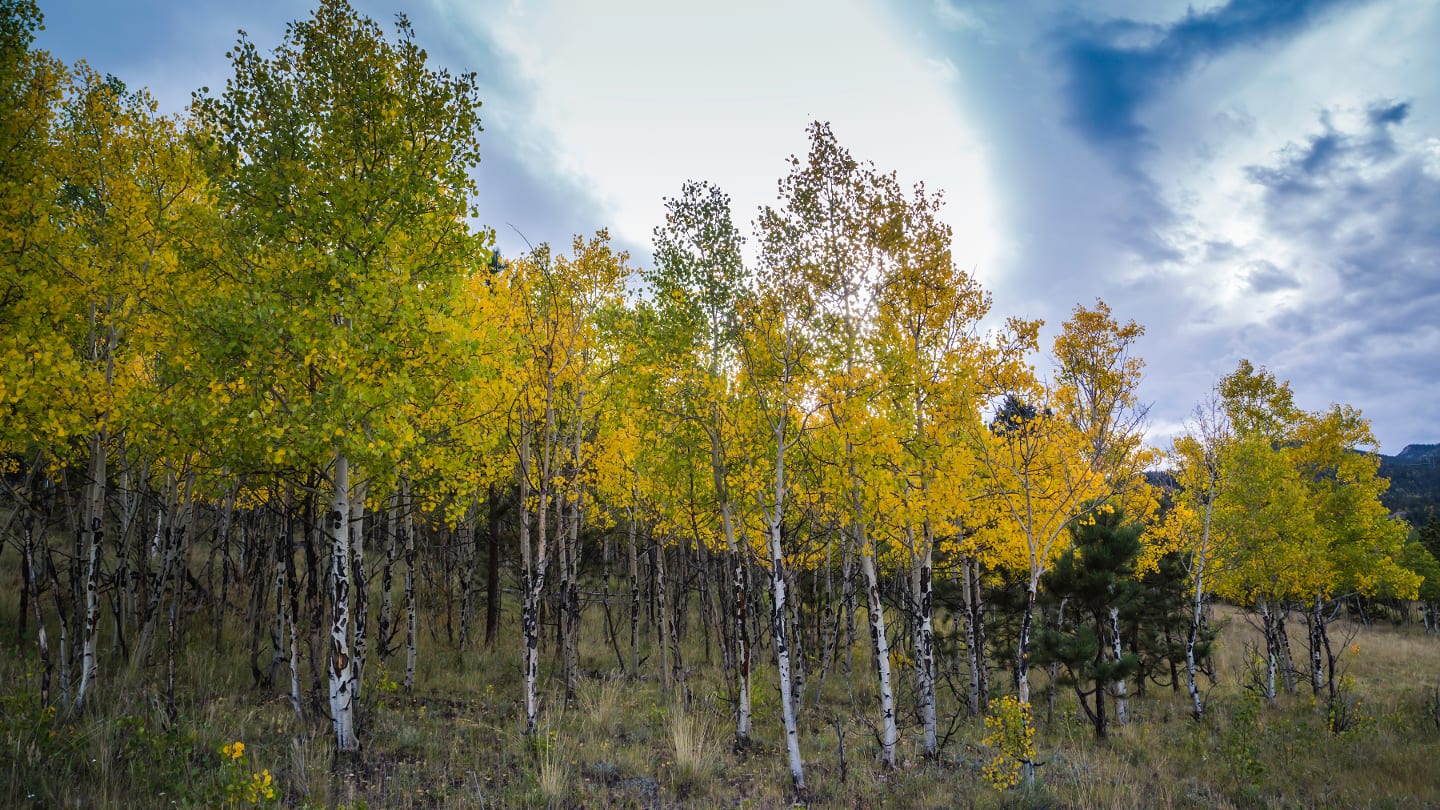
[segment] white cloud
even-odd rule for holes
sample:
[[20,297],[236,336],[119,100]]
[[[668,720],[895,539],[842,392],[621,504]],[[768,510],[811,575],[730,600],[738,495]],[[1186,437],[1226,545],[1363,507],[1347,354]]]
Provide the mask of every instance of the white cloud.
[[956,229],[957,262],[984,268],[995,266],[1003,249],[1002,232],[986,167],[986,146],[958,111],[953,92],[954,64],[932,60],[898,34],[887,15],[861,1],[774,4],[757,0],[705,6],[649,0],[586,4],[543,1],[470,10],[470,19],[512,56],[533,93],[529,123],[555,144],[551,171],[574,177],[599,195],[617,235],[633,244],[648,245],[651,229],[663,220],[663,197],[676,195],[685,179],[709,179],[731,194],[738,223],[747,227],[758,205],[773,202],[775,182],[786,170],[786,157],[806,151],[804,128],[810,120],[829,120],[842,145],[883,170],[896,170],[904,184],[919,181],[947,191],[947,219]]

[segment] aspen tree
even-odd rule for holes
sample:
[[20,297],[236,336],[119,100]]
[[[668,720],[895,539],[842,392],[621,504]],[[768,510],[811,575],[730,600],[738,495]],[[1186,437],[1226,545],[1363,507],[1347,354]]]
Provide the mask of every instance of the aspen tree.
[[898,731],[887,628],[880,594],[875,503],[867,495],[876,465],[875,434],[884,430],[883,419],[869,404],[879,396],[880,383],[869,350],[875,285],[886,257],[877,242],[895,207],[893,178],[881,178],[871,166],[858,163],[837,141],[827,125],[816,122],[809,127],[811,146],[804,165],[796,161],[789,176],[782,183],[787,224],[793,231],[795,261],[806,282],[812,287],[816,305],[817,398],[824,404],[827,428],[837,436],[833,462],[840,472],[836,488],[848,512],[846,524],[864,576],[881,712],[880,738],[882,763],[893,769]]
[[65,176],[56,217],[61,225],[51,252],[56,274],[72,283],[69,293],[85,334],[71,336],[72,344],[82,346],[81,367],[67,399],[85,425],[87,471],[80,503],[76,557],[83,569],[77,583],[85,595],[81,632],[80,680],[75,693],[74,706],[81,709],[97,674],[100,569],[103,563],[106,497],[111,458],[125,445],[127,433],[152,397],[143,390],[153,384],[154,357],[168,341],[172,325],[167,306],[171,288],[181,281],[185,218],[204,202],[202,177],[175,120],[158,117],[154,103],[144,92],[129,92],[114,78],[103,78],[81,65],[55,135],[59,171]]
[[939,219],[941,199],[917,185],[908,201],[892,190],[884,207],[880,243],[890,257],[876,282],[876,321],[871,350],[883,377],[888,414],[900,452],[890,455],[894,477],[879,511],[900,527],[901,545],[908,554],[915,678],[926,757],[938,754],[935,651],[933,617],[933,582],[939,535],[952,531],[962,534],[974,511],[972,495],[960,482],[973,480],[974,460],[961,438],[966,431],[958,426],[976,420],[980,405],[979,368],[988,362],[989,347],[979,334],[978,325],[990,309],[990,299],[974,279],[955,265],[950,248],[952,230]]
[[1403,599],[1416,598],[1420,578],[1400,564],[1409,527],[1402,521],[1392,518],[1380,498],[1390,483],[1379,475],[1378,445],[1367,421],[1357,409],[1339,404],[1307,415],[1299,424],[1293,446],[1289,448],[1304,480],[1309,484],[1318,532],[1311,541],[1319,546],[1327,576],[1311,593],[1303,594],[1309,612],[1310,682],[1317,698],[1324,692],[1330,702],[1338,699],[1335,666],[1346,645],[1332,645],[1328,632],[1332,600],[1354,596],[1369,597],[1384,593]]
[[72,86],[68,70],[48,53],[31,47],[43,19],[34,1],[18,0],[0,5],[0,213],[0,252],[7,258],[0,266],[4,295],[0,297],[0,402],[6,403],[7,417],[0,424],[0,450],[8,456],[20,456],[33,447],[44,453],[63,452],[69,438],[85,431],[79,413],[54,394],[80,375],[80,360],[64,335],[74,306],[65,279],[54,272],[51,254],[59,239],[59,218],[55,216],[63,174],[53,136],[63,94]]
[[1174,441],[1172,457],[1181,489],[1160,530],[1171,536],[1173,544],[1187,552],[1191,594],[1191,615],[1185,644],[1187,688],[1191,699],[1193,716],[1197,721],[1203,718],[1205,707],[1197,682],[1197,647],[1200,643],[1204,609],[1209,583],[1206,578],[1208,566],[1215,553],[1214,519],[1215,503],[1224,485],[1221,462],[1222,454],[1231,438],[1230,428],[1218,398],[1213,394],[1196,407],[1187,426],[1188,432]]
[[1294,467],[1285,461],[1285,447],[1302,415],[1288,383],[1245,359],[1216,385],[1221,404],[1234,436],[1221,457],[1221,473],[1226,484],[1214,508],[1214,530],[1223,541],[1218,545],[1216,592],[1260,613],[1266,650],[1262,690],[1268,699],[1275,700],[1278,678],[1288,693],[1294,689],[1293,669],[1284,625],[1283,602],[1297,593],[1309,592],[1318,582],[1309,578],[1320,562],[1308,555],[1316,549],[1304,540],[1315,533],[1314,515],[1306,502],[1305,486]]
[[[990,430],[976,436],[977,458],[995,488],[994,502],[1003,520],[994,533],[1004,563],[1025,573],[1026,599],[1022,612],[1015,662],[1020,701],[1030,702],[1029,657],[1035,604],[1040,578],[1069,544],[1069,525],[1113,501],[1123,505],[1148,502],[1141,488],[1141,472],[1152,456],[1139,441],[1134,391],[1140,380],[1141,362],[1129,355],[1129,347],[1142,330],[1133,323],[1123,326],[1114,322],[1102,301],[1093,310],[1077,307],[1054,344],[1058,380],[1052,385],[1039,381],[1029,369],[1012,366],[997,378],[1000,390],[1007,393],[1006,406],[997,411]],[[1009,344],[1024,348],[1039,325],[1011,320]]]
[[[512,283],[519,308],[517,358],[520,382],[514,413],[514,435],[520,478],[520,524],[522,559],[522,621],[527,734],[535,731],[538,714],[538,612],[551,555],[564,544],[570,568],[560,580],[570,588],[568,616],[561,620],[578,623],[574,561],[578,555],[581,488],[592,460],[585,448],[586,392],[595,390],[602,366],[617,362],[613,355],[597,354],[595,314],[603,307],[618,302],[628,272],[628,255],[611,249],[608,233],[603,230],[590,239],[575,238],[572,256],[552,256],[547,245],[512,264]],[[552,503],[566,507],[552,516]],[[576,642],[574,634],[563,637],[568,645]]]
[[[741,367],[759,416],[757,451],[751,462],[764,484],[753,489],[757,512],[764,521],[772,596],[770,627],[776,658],[787,753],[793,786],[799,792],[805,788],[793,690],[790,630],[787,625],[788,600],[784,532],[787,498],[794,483],[787,476],[787,456],[806,434],[815,406],[810,389],[814,350],[814,323],[817,307],[813,289],[804,272],[803,231],[791,210],[763,207],[756,222],[762,254],[753,290],[739,304],[742,326]],[[781,183],[781,203],[788,206],[796,186],[801,161],[792,157],[792,175]]]
[[211,366],[234,369],[218,382],[235,390],[234,412],[243,415],[245,441],[230,450],[238,466],[323,472],[333,492],[327,529],[331,544],[332,617],[327,668],[339,747],[347,751],[359,747],[348,716],[354,705],[349,619],[351,557],[347,521],[352,467],[372,477],[394,467],[419,441],[409,403],[427,392],[427,368],[413,360],[443,341],[465,273],[484,264],[487,233],[474,234],[466,223],[474,186],[468,172],[477,162],[478,106],[474,78],[432,69],[402,16],[394,43],[342,0],[324,0],[308,20],[290,23],[274,55],[264,56],[244,34],[230,53],[234,74],[219,97],[196,94],[197,131],[228,216],[215,306],[202,314],[205,327],[218,334]]
[[1221,458],[1227,484],[1216,504],[1215,528],[1224,535],[1222,575],[1217,583],[1221,593],[1260,611],[1267,644],[1263,691],[1273,700],[1277,675],[1283,675],[1287,691],[1293,690],[1293,671],[1281,610],[1287,601],[1304,604],[1310,633],[1306,674],[1314,695],[1336,699],[1334,664],[1337,657],[1327,635],[1329,601],[1337,596],[1392,592],[1407,598],[1418,590],[1419,578],[1399,564],[1407,528],[1391,519],[1378,498],[1389,482],[1377,476],[1378,458],[1362,450],[1376,446],[1367,421],[1352,407],[1335,405],[1324,411],[1306,412],[1296,407],[1288,382],[1279,381],[1267,370],[1244,361],[1218,385],[1225,412],[1237,435]]
[[[1093,309],[1076,305],[1055,342],[1053,352],[1067,416],[1085,439],[1091,463],[1101,470],[1106,482],[1107,497],[1133,521],[1147,522],[1156,505],[1142,474],[1145,468],[1159,460],[1158,454],[1142,446],[1148,406],[1138,402],[1137,389],[1145,363],[1131,352],[1135,343],[1144,333],[1144,327],[1133,321],[1123,324],[1115,320],[1108,305],[1097,299]],[[1112,668],[1119,672],[1123,651],[1118,605],[1110,605],[1107,639]],[[1123,725],[1128,722],[1126,678],[1120,677],[1111,685],[1116,695],[1116,720]]]
[[749,741],[751,716],[751,653],[746,614],[749,601],[742,546],[737,540],[737,519],[731,481],[735,450],[733,409],[737,338],[736,305],[747,276],[740,250],[743,242],[731,219],[729,197],[716,187],[703,183],[686,183],[679,198],[666,200],[666,224],[654,232],[656,268],[646,277],[652,286],[658,321],[661,327],[659,354],[669,379],[676,380],[674,408],[668,411],[700,427],[709,453],[710,489],[719,518],[720,531],[732,568],[733,630],[736,707],[735,743],[744,747]]

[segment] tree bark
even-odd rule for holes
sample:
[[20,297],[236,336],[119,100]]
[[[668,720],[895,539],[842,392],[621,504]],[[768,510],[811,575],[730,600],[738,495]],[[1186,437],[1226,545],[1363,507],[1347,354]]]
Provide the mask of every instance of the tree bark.
[[637,521],[633,507],[630,512],[627,534],[629,588],[630,592],[630,643],[631,661],[630,670],[633,677],[639,677],[639,629],[641,610],[641,590],[639,580],[639,573],[637,535]]
[[781,548],[781,527],[776,519],[770,526],[771,542],[771,582],[774,601],[771,612],[772,633],[777,663],[787,750],[793,784],[797,791],[804,789],[804,775],[798,740],[791,681],[791,664],[785,615],[787,599],[783,555]]
[[656,612],[660,649],[660,679],[662,687],[668,692],[672,682],[670,646],[672,625],[670,612],[668,608],[665,549],[661,538],[652,533],[653,551],[655,562],[654,576],[655,586]]
[[786,622],[787,599],[782,539],[785,487],[786,418],[782,414],[773,427],[776,450],[776,460],[773,507],[769,510],[768,522],[773,603],[771,607],[771,629],[777,664],[787,751],[794,790],[799,792],[805,789],[803,765],[799,745],[791,678],[791,663]]
[[382,664],[392,651],[391,642],[394,635],[393,620],[393,573],[397,555],[398,537],[398,524],[400,508],[400,495],[397,490],[390,498],[384,521],[385,528],[384,533],[385,559],[381,576],[381,603],[377,631],[377,652]]
[[91,456],[83,503],[82,526],[85,567],[84,588],[85,600],[80,681],[75,694],[74,710],[81,711],[97,673],[96,647],[98,636],[99,602],[99,571],[106,485],[106,430],[100,429],[91,438]]
[[1260,600],[1259,607],[1262,617],[1263,634],[1266,645],[1266,672],[1263,687],[1266,700],[1273,703],[1276,697],[1276,677],[1279,664],[1278,657],[1278,644],[1275,638],[1276,632],[1274,610],[1266,600]]
[[[520,533],[522,552],[522,613],[523,661],[525,685],[526,732],[530,736],[536,732],[538,716],[538,643],[539,639],[538,610],[543,590],[548,548],[549,475],[546,469],[541,469],[538,504],[533,514],[537,522],[535,538],[531,537],[532,514],[530,504],[531,443],[528,423],[521,426],[519,507]],[[550,433],[553,417],[547,407],[546,436]]]
[[277,554],[284,553],[283,564],[287,595],[284,617],[289,631],[290,698],[298,720],[304,721],[304,707],[300,682],[300,640],[298,622],[300,593],[298,579],[294,564],[294,530],[293,519],[294,509],[292,499],[287,498],[284,528],[285,536],[277,547]]
[[354,651],[352,673],[355,700],[360,698],[363,685],[363,677],[368,651],[368,583],[366,578],[364,540],[366,484],[355,484],[348,520],[352,559],[352,576],[354,596],[353,647]]
[[930,531],[928,524],[922,530],[923,553],[913,561],[911,574],[912,584],[912,608],[915,618],[914,639],[916,685],[924,736],[923,754],[930,759],[938,755],[938,744],[933,617],[933,543],[928,536]]
[[1037,577],[1032,576],[1027,583],[1026,592],[1026,602],[1023,609],[1017,642],[1016,663],[1017,696],[1020,703],[1030,704],[1031,692],[1029,676],[1029,659],[1032,627],[1038,587]]
[[[728,497],[728,488],[725,488],[720,505],[722,532],[725,538],[728,558],[733,565],[731,586],[733,602],[732,609],[733,636],[735,651],[737,702],[735,734],[737,745],[743,747],[749,745],[752,710],[751,703],[751,659],[750,640],[746,615],[749,598],[741,549],[737,543],[732,512]],[[718,492],[725,479],[718,469],[715,476]]]
[[[1123,649],[1118,607],[1111,606],[1108,610],[1111,660],[1117,663],[1121,660]],[[1114,682],[1113,686],[1115,694],[1115,714],[1116,720],[1121,726],[1128,724],[1127,682],[1123,677]]]
[[326,524],[332,547],[331,563],[332,591],[332,619],[330,631],[329,702],[338,749],[343,752],[359,751],[354,719],[356,688],[350,653],[349,638],[351,614],[350,573],[352,563],[348,522],[350,515],[350,480],[348,459],[338,451],[334,463],[333,492]]
[[1197,683],[1196,649],[1203,621],[1205,567],[1208,559],[1208,550],[1212,521],[1216,475],[1211,473],[1206,498],[1206,507],[1200,547],[1193,558],[1193,595],[1191,620],[1186,642],[1187,687],[1192,701],[1194,719],[1198,721],[1204,717],[1204,705]]
[[405,568],[405,577],[404,581],[406,612],[406,662],[404,688],[408,695],[413,695],[417,656],[418,628],[417,606],[415,593],[416,555],[416,547],[415,526],[413,518],[413,507],[409,497],[408,481],[402,479],[400,485],[400,522]]
[[478,517],[475,508],[471,507],[458,529],[459,540],[456,555],[456,563],[459,569],[459,575],[461,592],[458,636],[460,649],[465,649],[473,636],[472,629],[474,614],[475,588],[475,570],[479,562]]
[[501,617],[500,557],[500,497],[496,485],[490,484],[487,494],[487,543],[488,547],[485,645],[487,649],[492,649],[498,636]]
[[[44,708],[50,705],[50,687],[52,672],[52,664],[44,620],[41,607],[38,582],[41,570],[37,569],[35,519],[32,513],[27,509],[22,519],[22,527],[24,542],[24,564],[30,573],[27,584],[30,606],[36,623],[37,639],[37,647],[41,664],[41,676],[39,692],[40,704]],[[40,535],[43,536],[43,521]]]
[[972,715],[978,717],[984,712],[987,702],[982,686],[986,664],[980,623],[981,611],[978,589],[978,560],[967,556],[962,562],[961,572],[965,619],[964,637],[969,671],[969,683],[968,706]]
[[895,769],[895,749],[898,733],[890,666],[888,641],[875,562],[876,551],[873,540],[868,534],[864,518],[861,489],[854,458],[854,448],[847,436],[846,453],[849,470],[853,541],[859,553],[867,590],[867,600],[872,646],[876,668],[881,706],[881,760],[888,769]]

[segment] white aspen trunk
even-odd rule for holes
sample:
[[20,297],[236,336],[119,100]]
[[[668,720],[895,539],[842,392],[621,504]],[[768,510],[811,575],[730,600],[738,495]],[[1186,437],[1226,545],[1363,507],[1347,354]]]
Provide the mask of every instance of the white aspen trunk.
[[747,614],[749,596],[746,586],[744,565],[737,553],[731,557],[735,562],[733,586],[734,606],[734,624],[737,674],[739,690],[737,705],[736,734],[738,744],[742,746],[749,744],[752,713],[751,694],[751,653],[749,640]]
[[567,703],[575,699],[579,680],[578,648],[580,627],[578,580],[579,537],[582,518],[583,493],[579,479],[582,460],[582,444],[584,429],[584,388],[581,384],[576,393],[576,414],[569,463],[572,479],[562,503],[562,524],[560,528],[564,550],[562,568],[561,608],[559,617],[562,633],[562,653]]
[[670,642],[671,630],[670,615],[666,587],[665,549],[662,540],[653,537],[652,531],[652,538],[655,542],[654,552],[656,561],[654,575],[656,594],[656,621],[660,645],[660,679],[663,688],[668,691],[671,685]]
[[[1032,569],[1032,574],[1027,584],[1026,603],[1022,614],[1017,643],[1016,663],[1017,679],[1017,699],[1030,708],[1031,702],[1031,690],[1029,676],[1029,656],[1035,606],[1037,597],[1039,572]],[[1028,789],[1035,784],[1035,766],[1033,761],[1026,760],[1022,765],[1021,779]],[[1097,704],[1103,700],[1102,690],[1096,689]]]
[[631,662],[630,671],[632,677],[639,677],[639,628],[641,608],[641,593],[639,583],[637,535],[637,522],[634,509],[631,508],[627,536],[629,589],[630,589],[630,642]]
[[[82,545],[85,573],[83,583],[85,594],[84,612],[81,624],[81,648],[80,679],[75,695],[73,706],[76,711],[83,709],[84,702],[98,673],[96,650],[98,639],[99,601],[99,574],[107,474],[105,445],[108,438],[108,430],[101,426],[91,437],[89,473],[82,508],[80,529],[85,541]],[[93,304],[90,309],[90,358],[92,362],[105,361],[104,382],[106,390],[112,389],[114,380],[113,348],[117,337],[115,326],[107,327],[103,338],[98,328],[97,309]],[[102,426],[110,415],[108,410],[101,415]]]
[[275,551],[276,567],[273,585],[273,594],[275,610],[274,620],[271,626],[271,641],[272,647],[271,660],[268,670],[267,680],[273,680],[277,669],[285,660],[284,634],[286,629],[285,586],[286,562],[284,558],[284,544],[277,541]]
[[42,667],[41,681],[39,693],[42,707],[50,706],[51,659],[42,610],[40,603],[39,576],[35,552],[35,536],[33,515],[27,513],[23,518],[23,548],[26,566],[30,572],[29,580],[25,585],[29,590],[29,598],[37,629],[37,645]]
[[59,670],[59,681],[61,696],[61,706],[71,706],[71,688],[69,646],[69,623],[66,617],[67,607],[62,599],[57,585],[54,590],[59,628],[58,648]]
[[719,504],[722,532],[729,558],[735,565],[732,587],[735,658],[737,688],[736,745],[747,746],[750,740],[751,709],[751,666],[746,614],[748,599],[742,561],[736,540],[734,522],[728,489],[727,472],[720,440],[720,421],[716,412],[712,408],[711,429],[710,433],[713,481]]
[[888,642],[875,561],[876,550],[865,523],[860,483],[856,468],[853,445],[847,436],[845,448],[850,480],[851,516],[855,545],[859,552],[867,589],[867,606],[881,702],[881,760],[889,770],[895,767],[895,749],[898,733]]
[[772,589],[775,602],[772,608],[771,622],[776,655],[787,749],[792,780],[796,790],[802,790],[804,786],[803,766],[799,747],[792,691],[790,654],[788,648],[785,614],[787,594],[783,571],[784,562],[780,542],[781,529],[777,520],[770,528],[771,538]]
[[103,429],[92,435],[89,479],[86,483],[82,527],[86,540],[84,546],[86,573],[84,580],[85,598],[80,679],[73,704],[76,711],[83,709],[83,704],[97,675],[96,648],[98,637],[99,601],[99,562],[103,532],[104,503],[106,483],[105,431]]
[[408,488],[408,481],[401,479],[401,507],[400,524],[404,542],[406,623],[406,663],[404,685],[407,695],[414,695],[414,678],[417,656],[418,622],[415,592],[415,528]]
[[1031,693],[1029,675],[1029,652],[1034,611],[1038,587],[1038,575],[1031,577],[1027,584],[1026,601],[1022,614],[1016,655],[1017,691],[1018,700],[1026,705],[1030,705]]
[[1192,701],[1194,719],[1201,720],[1204,715],[1204,705],[1197,683],[1197,664],[1195,651],[1203,619],[1204,593],[1204,575],[1208,552],[1208,544],[1212,523],[1215,477],[1212,473],[1206,496],[1206,507],[1200,547],[1193,560],[1194,574],[1194,593],[1191,622],[1186,642],[1187,687]]
[[[542,483],[537,511],[532,515],[530,503],[531,442],[528,419],[522,422],[520,439],[519,516],[523,566],[522,575],[522,624],[526,733],[531,736],[536,732],[538,716],[538,608],[543,589],[545,568],[548,497],[548,477],[542,469]],[[538,516],[537,536],[533,545],[531,536],[532,520]],[[547,436],[550,419],[547,407]]]
[[1275,630],[1274,637],[1276,647],[1278,666],[1286,694],[1293,695],[1296,689],[1295,678],[1297,671],[1294,664],[1286,626],[1286,619],[1288,615],[1288,608],[1283,603],[1276,606],[1273,613]]
[[1310,628],[1309,636],[1310,668],[1310,678],[1314,696],[1318,698],[1326,685],[1323,649],[1324,627],[1325,618],[1323,610],[1323,600],[1317,595],[1311,607],[1309,624]]
[[[123,575],[116,580],[121,611],[117,621],[126,627],[138,628],[140,624],[140,566],[136,563],[143,558],[144,540],[144,528],[141,524],[143,516],[140,492],[147,487],[147,478],[143,470],[134,471],[127,467],[127,473],[136,476],[122,484],[122,488],[132,493],[123,500],[123,531],[117,542],[118,563],[123,567]],[[133,652],[133,635],[132,645],[124,650],[128,657]],[[138,539],[130,541],[133,533]]]
[[354,723],[355,687],[349,644],[351,596],[350,591],[350,570],[351,566],[349,520],[349,463],[343,453],[337,452],[334,464],[333,494],[326,524],[332,547],[331,574],[333,589],[332,621],[330,630],[331,652],[328,669],[329,701],[338,750],[344,752],[359,751],[359,745]]
[[887,768],[895,768],[895,748],[898,735],[891,678],[888,642],[880,595],[873,548],[869,548],[862,530],[857,527],[857,543],[861,549],[861,566],[867,588],[867,602],[872,642],[879,684],[882,716],[881,737],[881,758]]
[[1278,664],[1278,658],[1274,636],[1274,618],[1268,602],[1261,600],[1259,604],[1262,615],[1262,622],[1266,646],[1266,656],[1267,666],[1264,698],[1268,701],[1273,703],[1276,697],[1276,680]]
[[1337,696],[1337,689],[1335,679],[1335,666],[1336,658],[1328,634],[1328,623],[1329,617],[1325,615],[1323,600],[1317,603],[1317,617],[1318,639],[1324,652],[1324,685],[1327,690],[1328,698],[1333,702]]
[[[215,612],[215,638],[217,652],[221,647],[222,643],[225,616],[228,610],[228,597],[232,567],[236,568],[234,579],[243,582],[245,561],[243,538],[240,547],[239,559],[232,565],[229,552],[231,524],[233,517],[235,497],[239,482],[231,485],[229,493],[223,498],[221,506],[221,518],[215,536],[220,551],[222,571],[222,576],[218,600],[218,608]],[[123,548],[118,548],[118,552],[123,564]],[[120,456],[124,456],[123,445]],[[118,611],[116,617],[118,624],[119,618]],[[122,538],[125,530],[122,526]]]
[[777,665],[787,749],[793,784],[796,791],[803,791],[805,786],[802,760],[799,746],[791,679],[791,665],[786,624],[786,590],[782,541],[782,523],[785,491],[784,460],[786,445],[785,431],[786,419],[781,415],[774,431],[777,450],[773,510],[769,516],[771,579],[773,598],[771,622]]
[[986,654],[987,644],[984,595],[981,579],[980,565],[977,559],[971,570],[972,584],[974,595],[974,626],[976,667],[979,683],[979,703],[982,707],[988,705],[990,697],[988,659]]
[[924,754],[928,759],[938,755],[938,742],[935,661],[934,657],[932,544],[928,524],[924,529],[922,539],[925,545],[922,555],[915,560],[912,569],[912,595],[915,626],[913,637],[917,693],[924,734]]
[[478,559],[478,516],[472,507],[458,528],[460,538],[459,545],[458,563],[460,567],[461,601],[458,636],[460,650],[468,648],[471,637],[474,612],[474,572]]
[[569,493],[567,485],[560,485],[555,494],[556,551],[557,597],[555,606],[556,628],[556,641],[560,651],[561,673],[565,686],[566,704],[571,704],[573,697],[569,666],[570,642],[569,633],[571,628],[566,616],[570,586],[569,575],[571,568],[569,557],[571,550],[569,539]]
[[290,695],[292,704],[298,718],[301,722],[305,720],[300,675],[300,658],[301,654],[300,633],[298,622],[300,593],[298,580],[293,563],[293,534],[288,524],[285,542],[287,590],[286,620],[289,634],[289,653]]
[[[917,690],[924,735],[924,756],[930,760],[938,756],[937,706],[933,616],[933,556],[935,541],[932,525],[928,516],[922,523],[920,536],[921,548],[912,557],[912,610],[914,617],[913,637]],[[924,400],[918,395],[921,388],[917,385],[913,404],[915,415],[915,438],[920,441],[925,437]],[[921,461],[920,492],[922,499],[929,501],[929,465]],[[911,549],[915,548],[914,532],[907,527]],[[918,343],[913,348],[917,357],[920,353]]]
[[377,651],[382,663],[391,652],[390,642],[393,635],[393,571],[396,558],[399,506],[400,500],[398,490],[391,498],[385,521],[384,543],[385,547],[385,561],[382,573],[382,598],[377,628],[378,644]]
[[978,645],[977,622],[978,615],[977,606],[971,588],[971,566],[978,566],[978,562],[965,557],[961,570],[965,617],[964,640],[968,660],[969,676],[969,686],[968,705],[972,715],[977,717],[984,711],[984,702],[981,698],[981,669],[983,665],[983,657]]
[[[277,630],[276,651],[277,660],[288,661],[290,684],[289,697],[297,718],[302,724],[305,720],[299,672],[300,660],[299,632],[297,618],[299,611],[299,587],[294,565],[292,510],[291,496],[288,492],[284,500],[285,517],[283,524],[283,535],[276,543],[277,571],[277,616],[283,617]],[[288,627],[289,658],[284,657],[282,642],[278,634],[285,632]]]
[[354,649],[352,673],[355,699],[359,700],[363,684],[363,675],[368,649],[368,584],[365,577],[364,542],[364,528],[366,484],[356,483],[350,506],[349,523],[355,599],[353,643]]
[[183,501],[180,492],[179,478],[172,472],[167,477],[165,506],[163,510],[163,519],[159,523],[163,540],[160,550],[160,570],[152,580],[142,628],[133,653],[133,662],[138,665],[148,656],[161,610],[164,595],[172,570],[179,562],[184,548],[185,534],[188,527],[182,508]]
[[[1122,677],[1113,683],[1113,688],[1115,696],[1115,707],[1116,721],[1122,726],[1128,724],[1128,693],[1126,680]],[[1112,660],[1118,663],[1122,657],[1123,651],[1119,618],[1119,611],[1117,607],[1111,606],[1108,610],[1109,616],[1111,651]]]

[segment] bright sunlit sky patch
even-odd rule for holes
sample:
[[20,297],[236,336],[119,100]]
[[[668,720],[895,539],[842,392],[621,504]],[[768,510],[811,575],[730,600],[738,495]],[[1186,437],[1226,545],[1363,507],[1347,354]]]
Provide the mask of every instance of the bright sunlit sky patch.
[[[648,266],[650,234],[685,179],[709,180],[731,193],[737,221],[746,232],[758,206],[772,202],[789,154],[804,154],[806,123],[824,119],[854,156],[946,194],[957,260],[994,292],[998,314],[1045,318],[1051,335],[1073,306],[1104,297],[1119,317],[1143,322],[1152,440],[1164,444],[1216,378],[1247,357],[1290,380],[1305,408],[1347,401],[1370,415],[1385,452],[1440,439],[1440,74],[1440,4],[1429,0],[1227,0],[1223,2],[938,0],[816,0],[711,2],[507,0],[351,0],[387,27],[396,12],[405,12],[434,60],[454,70],[477,71],[485,98],[479,209],[506,254],[542,240],[567,247],[570,236],[603,227]],[[48,24],[39,45],[151,90],[165,110],[179,112],[202,84],[219,89],[231,70],[224,56],[240,27],[264,50],[278,42],[286,21],[309,13],[298,1],[39,0]]]

